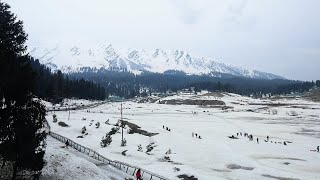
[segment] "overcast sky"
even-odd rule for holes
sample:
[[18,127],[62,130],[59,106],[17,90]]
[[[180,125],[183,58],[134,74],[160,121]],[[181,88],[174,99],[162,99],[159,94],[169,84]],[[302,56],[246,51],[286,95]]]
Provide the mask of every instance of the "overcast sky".
[[155,48],[187,50],[194,55],[214,58],[222,62],[228,63],[250,69],[255,69],[278,74],[290,79],[307,80],[320,79],[320,0],[314,0],[174,0],[60,0],[4,0],[12,6],[12,11],[18,15],[24,22],[25,29],[29,35],[28,46],[47,46],[59,43],[74,45],[80,43],[88,46],[103,41],[110,43],[116,48]]

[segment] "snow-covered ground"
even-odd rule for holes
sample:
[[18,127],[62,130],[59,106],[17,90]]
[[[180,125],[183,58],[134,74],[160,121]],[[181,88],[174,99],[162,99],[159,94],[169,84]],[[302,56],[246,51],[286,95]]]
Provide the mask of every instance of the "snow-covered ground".
[[87,179],[96,180],[106,180],[125,179],[128,175],[116,169],[111,166],[105,165],[100,162],[93,159],[71,148],[65,148],[64,144],[56,140],[51,137],[47,137],[47,146],[46,150],[45,159],[47,163],[44,167],[42,171],[42,175],[40,179],[45,180],[59,180],[57,179],[72,180],[76,179],[79,180],[89,180]]
[[[234,108],[224,109],[220,107],[203,107],[192,105],[172,105],[153,103],[138,103],[129,101],[123,102],[123,119],[136,124],[144,130],[159,134],[151,137],[135,134],[129,134],[125,132],[124,136],[127,141],[127,146],[120,147],[121,137],[120,133],[113,135],[111,145],[105,148],[101,148],[100,143],[102,137],[107,134],[120,117],[120,103],[107,103],[94,108],[72,111],[68,122],[68,112],[56,112],[58,120],[67,123],[71,127],[61,127],[52,122],[52,112],[48,113],[47,118],[53,131],[95,150],[106,157],[138,166],[171,179],[178,179],[178,175],[186,174],[202,180],[221,179],[262,179],[279,178],[306,179],[318,179],[320,175],[320,153],[313,152],[320,143],[320,104],[301,99],[287,100],[283,99],[277,100],[259,100],[232,94],[223,94],[223,97],[200,95],[188,95],[172,96],[159,100],[183,99],[222,100],[229,106]],[[239,132],[253,134],[254,141],[250,141],[246,138],[239,135],[239,139],[231,139],[227,137]],[[145,154],[146,146],[153,142],[156,146],[150,154]],[[81,135],[82,126],[86,126],[88,134],[83,139],[75,137]],[[192,137],[192,133],[197,133],[202,139]],[[140,143],[144,152],[137,151]],[[95,122],[100,122],[101,126],[96,129]],[[126,156],[120,155],[123,150],[127,150]],[[164,154],[171,148],[172,153],[168,155]],[[164,156],[169,156],[171,161],[164,160]],[[171,131],[164,130],[162,126],[169,127]],[[269,142],[265,142],[267,136],[271,136]],[[283,141],[290,141],[286,147]],[[255,139],[259,137],[259,144]],[[109,119],[109,124],[104,124]]]

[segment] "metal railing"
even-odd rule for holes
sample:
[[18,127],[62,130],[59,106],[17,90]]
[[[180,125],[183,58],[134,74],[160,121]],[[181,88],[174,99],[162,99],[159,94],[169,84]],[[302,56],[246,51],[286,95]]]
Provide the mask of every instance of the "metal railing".
[[137,170],[140,168],[143,179],[156,180],[169,180],[169,179],[151,172],[136,166],[131,165],[123,162],[112,160],[109,159],[101,155],[95,151],[89,148],[79,144],[70,139],[56,133],[50,131],[50,125],[48,124],[49,131],[49,135],[58,140],[64,143],[66,143],[67,140],[70,146],[79,151],[103,163],[108,164],[132,176],[134,176]]

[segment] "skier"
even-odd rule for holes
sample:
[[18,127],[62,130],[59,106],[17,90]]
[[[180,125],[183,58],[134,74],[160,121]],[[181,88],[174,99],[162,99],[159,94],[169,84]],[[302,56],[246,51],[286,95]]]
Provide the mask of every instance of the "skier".
[[192,137],[194,137],[194,133],[192,131]]
[[163,128],[164,130],[164,126],[163,124]]
[[240,132],[240,136],[242,136],[242,132]]
[[198,137],[197,133],[195,133],[195,136]]
[[269,136],[267,136],[267,141],[269,141]]
[[237,133],[237,138],[239,134],[240,133]]
[[141,175],[141,170],[139,168],[136,174],[136,179],[138,180],[142,180]]
[[319,146],[317,146],[317,151],[319,154]]
[[286,142],[283,143],[286,147],[287,143]]
[[259,144],[259,139],[257,137],[257,144]]

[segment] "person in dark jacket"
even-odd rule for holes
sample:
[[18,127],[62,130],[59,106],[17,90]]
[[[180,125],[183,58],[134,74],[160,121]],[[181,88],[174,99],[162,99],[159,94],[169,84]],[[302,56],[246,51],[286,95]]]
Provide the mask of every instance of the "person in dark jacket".
[[69,145],[69,142],[68,139],[65,143],[66,149]]
[[136,174],[136,179],[138,180],[142,180],[141,174],[141,170],[139,168]]
[[319,152],[319,146],[317,146],[317,152]]

